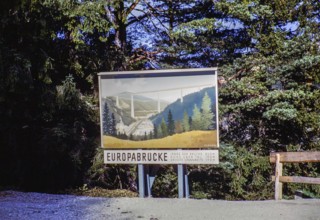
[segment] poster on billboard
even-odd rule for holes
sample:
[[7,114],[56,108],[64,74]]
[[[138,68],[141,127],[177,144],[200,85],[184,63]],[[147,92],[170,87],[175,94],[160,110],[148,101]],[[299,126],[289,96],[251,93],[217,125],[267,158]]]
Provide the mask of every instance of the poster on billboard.
[[216,152],[219,146],[218,129],[217,98],[217,72],[216,68],[204,68],[200,69],[147,70],[141,71],[111,72],[105,72],[99,73],[100,116],[101,120],[101,140],[102,148],[109,150],[136,150],[140,149],[145,150],[169,150],[184,149],[193,150],[197,149],[216,150],[212,152]]

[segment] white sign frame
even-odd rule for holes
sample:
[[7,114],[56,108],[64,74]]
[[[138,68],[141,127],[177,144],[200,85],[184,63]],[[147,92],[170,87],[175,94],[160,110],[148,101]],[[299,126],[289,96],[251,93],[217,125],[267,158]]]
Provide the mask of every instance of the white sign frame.
[[[98,74],[99,84],[100,117],[101,131],[101,146],[104,150],[104,162],[107,164],[219,164],[219,143],[218,108],[218,91],[217,72],[217,68],[198,68],[196,69],[181,69],[159,70],[128,71],[118,72],[102,72]],[[215,114],[216,120],[216,145],[212,146],[211,144],[201,146],[183,148],[185,146],[178,146],[175,148],[168,148],[161,145],[151,149],[142,147],[122,147],[118,148],[108,147],[104,146],[103,127],[103,122],[102,117],[103,113],[102,98],[102,81],[105,79],[128,78],[134,78],[171,76],[171,73],[173,76],[203,75],[208,75],[212,74],[214,77],[214,82],[212,82],[215,90],[215,99],[216,101],[215,106],[216,110]],[[166,160],[158,160],[154,158],[150,160],[144,160],[132,159],[133,156],[137,157],[139,155],[148,154],[159,154],[166,155]],[[118,158],[111,160],[111,155],[120,155],[126,160],[123,160]]]

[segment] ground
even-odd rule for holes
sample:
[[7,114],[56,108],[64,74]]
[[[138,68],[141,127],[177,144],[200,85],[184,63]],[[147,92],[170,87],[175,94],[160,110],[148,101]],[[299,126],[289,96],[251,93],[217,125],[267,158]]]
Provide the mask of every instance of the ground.
[[10,220],[21,219],[51,219],[55,220],[64,219],[99,219],[122,220],[140,219],[153,220],[215,220],[230,220],[234,219],[238,220],[275,219],[298,220],[320,220],[320,200],[309,199],[297,200],[265,201],[232,201],[210,200],[178,199],[134,198],[100,198],[66,195],[57,195],[34,193],[27,193],[11,191],[0,192],[0,219]]

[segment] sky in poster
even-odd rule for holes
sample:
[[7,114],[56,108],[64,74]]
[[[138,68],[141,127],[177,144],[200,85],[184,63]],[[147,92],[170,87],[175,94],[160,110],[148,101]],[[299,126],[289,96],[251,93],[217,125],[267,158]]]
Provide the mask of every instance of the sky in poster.
[[115,96],[124,92],[136,93],[139,95],[155,99],[160,95],[160,99],[170,102],[174,102],[181,97],[181,88],[183,88],[183,95],[185,95],[198,91],[203,88],[208,87],[215,86],[215,79],[214,75],[194,75],[190,76],[183,76],[161,77],[147,77],[129,78],[107,79],[102,79],[101,83],[102,85],[102,97]]

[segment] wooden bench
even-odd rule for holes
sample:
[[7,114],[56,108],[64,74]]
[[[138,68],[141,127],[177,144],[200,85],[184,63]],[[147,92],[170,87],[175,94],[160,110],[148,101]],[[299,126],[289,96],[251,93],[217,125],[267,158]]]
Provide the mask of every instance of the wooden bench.
[[316,151],[312,152],[275,152],[270,154],[270,162],[276,164],[275,171],[275,176],[272,176],[272,181],[275,181],[275,200],[279,200],[282,199],[282,185],[284,182],[289,183],[297,183],[316,184],[320,184],[320,178],[307,177],[295,176],[282,176],[283,163],[301,163],[310,162],[308,163],[316,162],[320,162],[320,152]]

